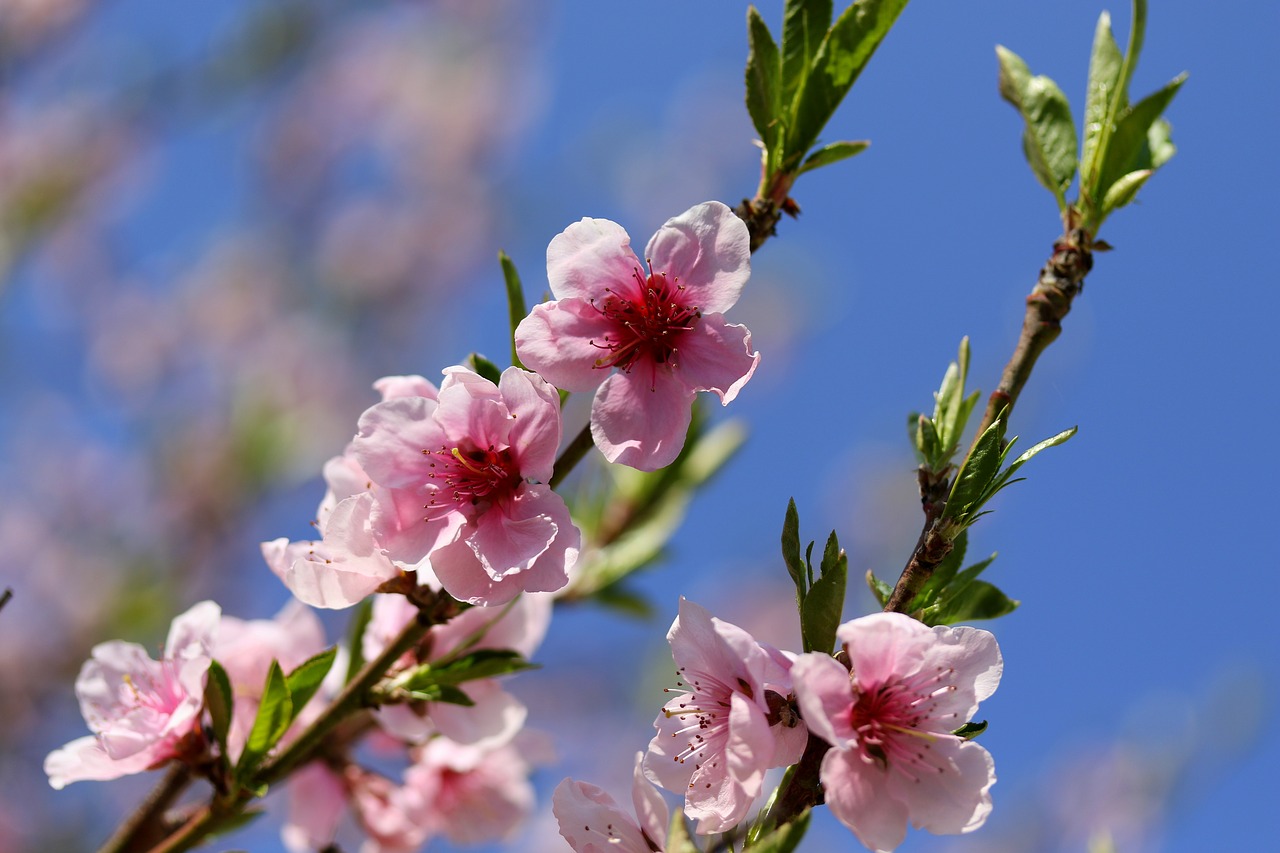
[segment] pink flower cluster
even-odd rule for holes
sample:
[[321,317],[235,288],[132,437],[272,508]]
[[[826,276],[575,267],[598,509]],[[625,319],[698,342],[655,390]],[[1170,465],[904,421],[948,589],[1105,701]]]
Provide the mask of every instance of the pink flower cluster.
[[[655,722],[657,733],[637,767],[648,779],[685,797],[684,811],[700,834],[727,832],[742,823],[762,789],[764,770],[799,762],[810,734],[830,745],[821,762],[820,777],[827,804],[870,850],[891,851],[903,841],[908,823],[941,834],[970,832],[982,825],[991,809],[990,789],[995,781],[992,758],[982,746],[954,734],[997,687],[1003,663],[993,635],[975,628],[928,627],[900,613],[874,614],[842,624],[837,632],[849,665],[825,654],[790,655],[756,642],[742,629],[710,616],[704,609],[685,600],[668,636],[681,682]],[[577,853],[610,849],[636,851],[661,850],[666,836],[658,833],[651,793],[637,778],[635,799],[639,822],[628,817],[600,788],[567,779],[556,789],[555,811],[564,838]]]

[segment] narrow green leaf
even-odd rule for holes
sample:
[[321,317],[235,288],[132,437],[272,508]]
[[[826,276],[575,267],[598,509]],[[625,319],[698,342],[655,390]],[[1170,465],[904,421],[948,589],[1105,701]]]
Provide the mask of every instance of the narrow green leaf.
[[820,566],[820,574],[825,575],[834,569],[843,552],[839,545],[836,532],[833,530],[830,534],[824,548]]
[[754,6],[748,6],[748,28],[749,50],[745,73],[746,105],[755,127],[768,152],[773,155],[778,147],[782,98],[781,63],[778,48],[766,24]]
[[[1096,29],[1088,75],[1081,160],[1082,192],[1096,203],[1097,181],[1100,166],[1096,161],[1099,143],[1107,129],[1108,115],[1117,115],[1125,106],[1126,93],[1118,86],[1123,64],[1123,57],[1112,33],[1109,13],[1104,11],[1100,16]],[[1113,100],[1120,98],[1119,109],[1113,109]]]
[[332,666],[337,654],[336,646],[319,653],[301,664],[286,677],[286,685],[291,698],[292,710],[292,718],[296,718],[320,687]]
[[1021,454],[1009,467],[1010,473],[1017,470],[1026,462],[1046,449],[1063,444],[1077,433],[1078,427],[1074,426],[1036,444]]
[[753,853],[793,853],[799,845],[808,827],[811,815],[811,809],[807,809],[789,823],[785,824],[746,848]]
[[1153,170],[1161,167],[1173,157],[1177,150],[1171,139],[1172,127],[1167,120],[1160,118],[1154,122],[1148,132],[1148,149],[1150,153],[1151,166]]
[[789,573],[797,590],[797,603],[802,604],[807,591],[805,566],[801,559],[800,548],[798,512],[793,498],[790,498],[786,513],[781,538],[782,554]]
[[856,141],[840,141],[831,143],[815,150],[808,157],[797,171],[797,175],[855,156],[868,148],[870,144],[870,140],[858,140]]
[[519,652],[508,649],[480,649],[447,661],[421,665],[395,679],[395,686],[412,692],[424,690],[432,686],[445,685],[454,685],[477,679],[495,677],[537,667],[523,659]]
[[643,620],[650,620],[656,613],[654,606],[647,596],[620,583],[615,583],[596,591],[592,596],[592,599],[607,608],[626,616]]
[[[1113,184],[1123,176],[1133,172],[1155,167],[1153,153],[1148,144],[1151,130],[1186,80],[1187,76],[1184,72],[1158,90],[1122,112],[1117,120],[1099,169],[1099,178],[1095,192],[1104,196]],[[1158,137],[1165,140],[1162,163],[1168,160],[1167,136],[1158,131]],[[1110,211],[1104,205],[1099,218],[1104,218]]]
[[256,717],[238,762],[235,775],[238,781],[246,783],[266,755],[286,732],[293,717],[292,702],[284,675],[277,661],[273,660],[269,670]]
[[228,675],[219,662],[215,660],[210,662],[204,694],[205,706],[210,714],[214,740],[223,756],[227,755],[227,737],[233,715],[234,703],[234,696]]
[[1101,209],[1109,213],[1127,205],[1135,198],[1138,191],[1150,176],[1155,172],[1151,168],[1130,173],[1117,180],[1107,191],[1102,203]]
[[973,740],[987,730],[989,723],[985,720],[979,723],[969,721],[959,728],[953,731],[953,734],[967,740]]
[[676,809],[672,815],[665,847],[666,853],[700,853],[689,834],[682,809]]
[[479,353],[473,352],[466,358],[465,365],[484,378],[496,384],[500,381],[501,371],[494,363]]
[[1007,597],[1001,590],[986,581],[974,580],[969,583],[954,596],[930,609],[929,619],[921,619],[928,625],[947,625],[978,620],[997,618],[1013,611],[1021,603]]
[[511,338],[511,356],[512,366],[524,368],[515,348],[515,332],[516,328],[528,313],[522,285],[519,275],[511,258],[504,252],[500,251],[498,255],[504,278],[505,288],[509,313],[509,322]]
[[349,683],[359,672],[364,665],[363,644],[364,633],[372,617],[372,597],[367,597],[356,606],[348,626],[347,643],[349,658],[344,683]]
[[878,578],[870,569],[866,574],[866,580],[868,587],[879,603],[882,608],[887,603],[892,594],[894,587]]
[[[825,555],[823,561],[824,571],[814,582],[801,608],[801,629],[805,650],[829,653],[835,644],[836,630],[842,617],[847,575],[847,555],[837,547],[837,553],[832,556],[829,569]],[[829,541],[835,540],[834,533]]]
[[787,0],[784,6],[782,40],[782,105],[790,112],[797,92],[800,88],[822,41],[831,25],[833,10],[832,0]]
[[978,440],[969,456],[964,462],[952,488],[943,517],[967,524],[974,520],[973,513],[981,506],[981,498],[997,475],[1001,456],[1004,427],[1003,420],[999,419],[991,424]]
[[464,691],[454,685],[442,684],[430,684],[420,689],[409,691],[410,698],[418,701],[431,702],[441,702],[469,707],[476,704]]
[[921,446],[928,467],[935,470],[945,464],[945,460],[940,459],[943,455],[943,444],[936,430],[935,422],[926,418],[921,418],[919,423]]
[[811,61],[809,71],[795,96],[792,128],[788,135],[783,165],[787,169],[794,168],[814,144],[828,121],[896,20],[908,0],[856,0],[835,22],[825,35]]
[[928,461],[924,453],[924,441],[922,421],[928,421],[926,417],[917,412],[908,413],[907,425],[908,437],[918,462],[923,465]]
[[1066,209],[1065,194],[1077,167],[1077,145],[1074,124],[1066,98],[1054,81],[1044,76],[1032,76],[1024,60],[1002,46],[996,47],[1000,67],[999,93],[1020,111],[1025,125],[1023,140],[1024,153],[1037,179],[1054,194],[1060,209]]

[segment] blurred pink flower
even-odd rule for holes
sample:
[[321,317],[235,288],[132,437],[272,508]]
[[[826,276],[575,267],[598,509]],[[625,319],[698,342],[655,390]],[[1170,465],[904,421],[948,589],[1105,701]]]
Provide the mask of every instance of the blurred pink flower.
[[713,390],[726,405],[754,373],[760,355],[750,350],[750,332],[743,326],[728,324],[721,313],[734,306],[750,273],[749,233],[743,221],[721,202],[705,202],[666,222],[647,245],[648,275],[631,249],[628,233],[611,220],[585,218],[554,237],[547,250],[548,280],[556,301],[538,304],[514,333],[521,360],[557,386],[574,392],[598,389],[592,405],[591,428],[595,443],[609,460],[651,471],[671,464],[683,446],[695,393]]
[[804,728],[790,711],[786,698],[791,694],[790,660],[780,652],[757,643],[745,630],[715,618],[698,605],[682,598],[679,614],[667,635],[681,681],[675,691],[681,694],[667,703],[654,723],[658,733],[652,740],[643,764],[647,776],[666,789],[686,796],[685,814],[698,821],[697,833],[705,834],[728,831],[739,823],[761,790],[765,770],[798,762],[808,737]]
[[362,546],[367,533],[394,560],[412,564],[426,558],[443,588],[456,598],[475,604],[503,604],[523,591],[553,591],[563,587],[579,553],[580,535],[562,499],[547,486],[562,432],[557,391],[536,375],[514,368],[505,370],[498,385],[463,367],[447,368],[437,399],[421,396],[394,397],[372,407],[361,416],[352,454],[373,483],[383,488],[388,498],[371,505],[368,526],[348,529]]
[[[237,760],[255,720],[271,662],[276,660],[286,675],[325,648],[324,630],[314,612],[298,601],[292,599],[273,619],[245,620],[223,615],[219,627],[213,655],[227,672],[233,691],[234,705],[227,745],[229,756],[233,762]],[[306,711],[301,711],[296,725],[304,723],[309,716]],[[318,692],[312,699],[313,704],[323,703],[323,699]]]
[[94,734],[74,741],[48,755],[43,766],[54,789],[79,780],[108,780],[150,769],[176,757],[203,752],[205,747],[201,727],[204,684],[221,611],[215,603],[205,600],[173,620],[161,661],[153,660],[142,645],[116,640],[96,645],[76,680],[76,692],[85,720]]
[[624,811],[609,794],[596,786],[566,778],[555,788],[551,807],[560,826],[560,833],[576,853],[650,853],[663,850],[666,844],[669,816],[668,804],[643,774],[643,753],[637,753],[633,778],[632,800],[636,818]]
[[809,654],[798,656],[791,670],[800,710],[811,731],[832,745],[822,761],[821,776],[826,802],[836,816],[871,850],[892,851],[904,840],[907,823],[937,834],[965,833],[981,827],[992,808],[990,789],[995,781],[993,759],[984,747],[951,733],[971,719],[980,701],[990,696],[999,684],[1003,663],[996,641],[988,631],[966,627],[928,627],[901,613],[877,613],[842,624],[837,632],[851,663],[849,670],[829,655]]

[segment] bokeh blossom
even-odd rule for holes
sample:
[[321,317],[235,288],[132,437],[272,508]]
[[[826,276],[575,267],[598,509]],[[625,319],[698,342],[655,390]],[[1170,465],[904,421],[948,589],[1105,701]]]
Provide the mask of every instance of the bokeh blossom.
[[791,692],[790,660],[781,652],[756,642],[744,629],[713,617],[703,608],[682,598],[679,614],[667,635],[680,679],[676,697],[668,701],[654,723],[657,733],[650,743],[644,762],[645,773],[663,788],[686,796],[685,814],[698,821],[698,834],[726,832],[738,824],[761,791],[765,770],[798,762],[808,735],[787,702]]
[[558,785],[553,794],[552,809],[559,825],[561,835],[576,853],[649,853],[665,849],[669,819],[669,809],[664,799],[643,774],[643,753],[637,753],[633,778],[632,798],[635,817],[623,810],[610,795],[597,786],[567,778]]
[[993,807],[989,791],[995,780],[993,760],[985,748],[952,733],[970,719],[981,701],[990,696],[999,684],[1003,663],[995,638],[987,631],[966,627],[928,627],[901,613],[877,613],[842,624],[836,633],[849,658],[849,669],[828,655],[808,653],[797,658],[791,670],[801,713],[812,732],[832,745],[820,767],[827,806],[870,850],[891,851],[904,841],[907,823],[940,835],[968,832],[981,827]]
[[629,234],[612,220],[584,218],[554,237],[547,249],[548,278],[555,300],[537,305],[514,333],[520,359],[556,386],[573,392],[597,389],[591,412],[591,436],[607,459],[644,470],[656,470],[673,462],[684,444],[696,391],[713,391],[727,405],[754,373],[760,355],[751,351],[751,334],[744,326],[728,324],[721,313],[734,306],[750,273],[750,243],[746,225],[722,202],[704,202],[667,221],[650,240],[645,251],[649,273],[631,250]]
[[221,609],[211,601],[201,602],[173,620],[161,660],[153,660],[142,645],[112,640],[95,646],[76,682],[76,692],[85,721],[95,734],[78,739],[49,754],[43,766],[54,789],[82,780],[108,780],[150,769],[176,757],[199,755],[205,747],[201,724],[205,675],[212,659],[211,654]]

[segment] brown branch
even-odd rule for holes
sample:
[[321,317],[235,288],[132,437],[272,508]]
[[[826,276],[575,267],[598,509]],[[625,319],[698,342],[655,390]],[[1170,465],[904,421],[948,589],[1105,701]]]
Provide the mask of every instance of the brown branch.
[[165,812],[192,780],[192,772],[186,764],[174,763],[163,778],[142,803],[103,845],[99,853],[127,853],[131,851],[146,849],[163,838]]
[[[967,454],[972,452],[979,438],[998,417],[1008,418],[1040,355],[1061,333],[1061,322],[1070,311],[1073,299],[1082,291],[1085,278],[1092,266],[1093,241],[1088,233],[1078,228],[1070,228],[1054,245],[1054,252],[1042,268],[1035,286],[1027,298],[1022,332],[1013,353],[1005,367],[1000,382],[989,398],[986,409]],[[952,550],[954,537],[959,531],[941,521],[951,483],[946,471],[942,477],[921,470],[920,483],[925,519],[921,535],[883,610],[906,613],[912,601],[940,563]]]

